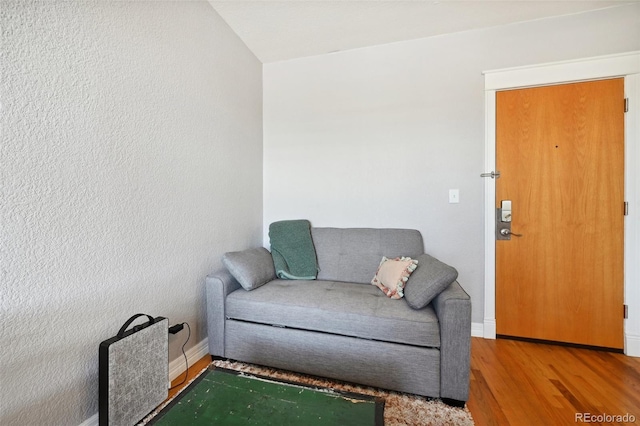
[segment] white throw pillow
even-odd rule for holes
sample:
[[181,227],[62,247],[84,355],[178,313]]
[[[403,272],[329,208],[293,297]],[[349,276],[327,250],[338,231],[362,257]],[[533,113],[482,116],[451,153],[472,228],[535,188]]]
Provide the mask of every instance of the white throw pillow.
[[412,272],[417,268],[418,261],[408,257],[399,257],[394,259],[390,259],[383,256],[382,260],[374,277],[371,282],[372,285],[375,285],[379,288],[389,297],[393,299],[401,299],[404,295],[404,286]]

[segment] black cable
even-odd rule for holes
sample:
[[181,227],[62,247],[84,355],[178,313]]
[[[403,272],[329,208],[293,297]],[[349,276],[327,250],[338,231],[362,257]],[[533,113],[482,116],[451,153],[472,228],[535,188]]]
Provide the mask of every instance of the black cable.
[[173,386],[168,390],[172,390],[180,386],[185,383],[188,376],[188,372],[189,368],[188,361],[185,351],[185,347],[188,342],[190,338],[191,330],[190,332],[190,327],[188,323],[184,322],[182,324],[187,326],[188,330],[188,336],[186,340],[182,346],[182,351],[185,361],[186,368],[185,372],[185,376],[183,380],[179,383],[174,386]]

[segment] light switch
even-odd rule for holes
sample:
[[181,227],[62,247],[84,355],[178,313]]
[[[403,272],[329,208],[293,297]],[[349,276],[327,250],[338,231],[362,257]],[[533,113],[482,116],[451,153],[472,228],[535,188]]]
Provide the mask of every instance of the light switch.
[[449,192],[449,203],[459,203],[459,190],[457,189],[450,189]]

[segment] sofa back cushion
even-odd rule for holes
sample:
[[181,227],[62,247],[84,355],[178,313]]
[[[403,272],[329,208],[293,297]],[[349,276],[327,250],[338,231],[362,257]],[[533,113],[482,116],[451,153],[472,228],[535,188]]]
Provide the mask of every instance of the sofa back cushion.
[[423,239],[419,231],[407,229],[338,228],[312,228],[311,232],[316,251],[319,269],[317,279],[322,280],[352,282],[370,284],[383,256],[390,258],[406,256],[415,257],[424,253]]

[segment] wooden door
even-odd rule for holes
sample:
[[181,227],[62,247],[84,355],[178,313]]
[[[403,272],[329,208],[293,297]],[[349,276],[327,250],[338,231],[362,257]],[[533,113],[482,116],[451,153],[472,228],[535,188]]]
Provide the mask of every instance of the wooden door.
[[523,234],[508,241],[496,241],[496,334],[620,349],[623,347],[624,126],[624,78],[614,79],[498,92],[496,100],[496,163],[502,175],[496,181],[497,208],[503,200],[512,200],[512,233]]

